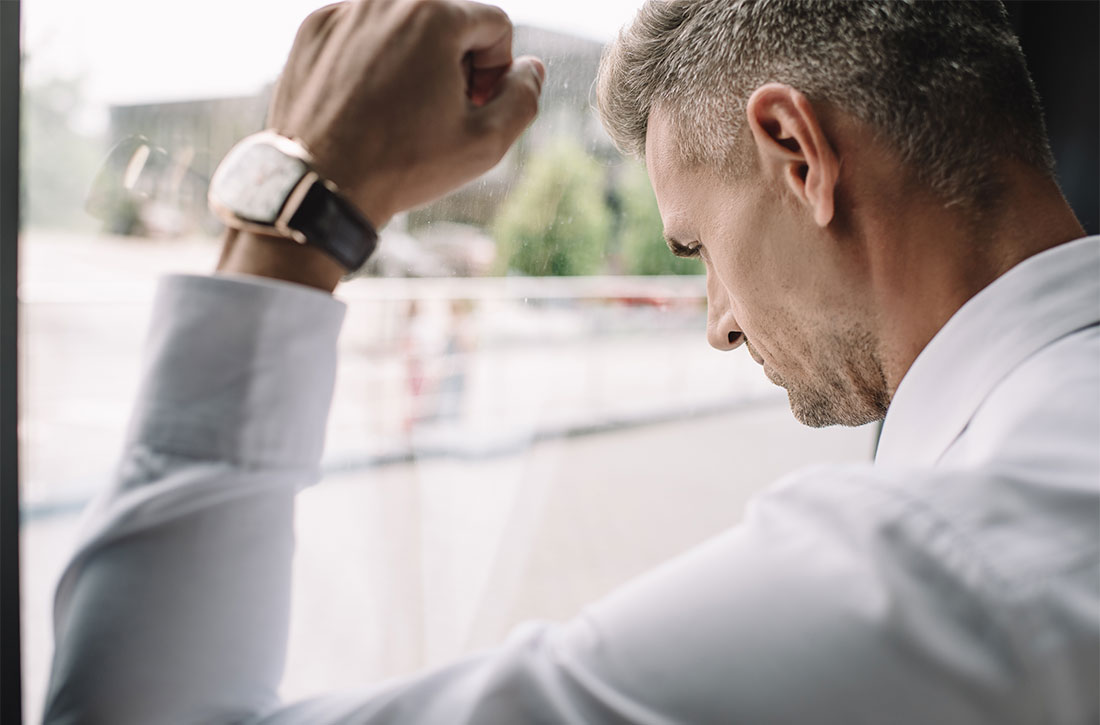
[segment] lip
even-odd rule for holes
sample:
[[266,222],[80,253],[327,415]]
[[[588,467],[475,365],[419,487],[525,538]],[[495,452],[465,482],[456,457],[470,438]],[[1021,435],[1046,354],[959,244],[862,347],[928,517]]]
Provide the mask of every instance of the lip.
[[753,347],[746,342],[746,348],[748,352],[754,361],[761,365],[765,364],[763,358],[759,355]]

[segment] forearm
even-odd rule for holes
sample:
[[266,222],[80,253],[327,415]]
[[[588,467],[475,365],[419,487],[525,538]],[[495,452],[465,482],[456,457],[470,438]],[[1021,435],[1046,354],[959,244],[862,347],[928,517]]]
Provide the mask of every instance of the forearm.
[[90,510],[80,547],[59,584],[55,615],[57,645],[46,722],[218,722],[270,707],[281,675],[289,597],[294,492],[316,480],[335,371],[335,342],[343,313],[342,304],[316,291],[268,281],[175,277],[163,282],[154,313],[146,374],[117,478]]

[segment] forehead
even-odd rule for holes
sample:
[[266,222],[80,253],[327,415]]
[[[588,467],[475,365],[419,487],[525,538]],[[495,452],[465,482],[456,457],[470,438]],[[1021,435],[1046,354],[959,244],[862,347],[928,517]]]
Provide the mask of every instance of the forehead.
[[682,171],[683,164],[676,140],[674,126],[668,113],[656,106],[650,113],[647,128],[645,154],[647,167],[652,181],[656,186],[658,176],[663,179]]
[[703,216],[703,209],[709,197],[708,190],[715,191],[713,180],[706,179],[706,170],[699,168],[693,168],[684,162],[678,146],[674,125],[666,112],[655,108],[649,117],[646,140],[646,165],[667,235],[684,239],[699,234],[692,229],[693,221]]

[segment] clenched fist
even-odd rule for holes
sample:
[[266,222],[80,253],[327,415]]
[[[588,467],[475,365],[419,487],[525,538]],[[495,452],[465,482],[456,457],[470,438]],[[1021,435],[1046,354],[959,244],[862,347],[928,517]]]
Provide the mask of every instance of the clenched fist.
[[512,24],[501,9],[465,0],[354,0],[325,7],[310,15],[301,26],[274,95],[268,125],[279,133],[300,139],[314,154],[318,172],[336,183],[377,227],[385,223],[393,214],[434,199],[492,168],[535,116],[544,70],[540,61],[530,57],[512,59]]
[[[312,153],[316,171],[336,185],[377,229],[394,214],[429,201],[469,181],[494,166],[535,116],[545,70],[541,62],[533,57],[511,58],[512,25],[500,8],[462,0],[352,0],[316,10],[301,26],[273,98],[267,125],[280,134],[300,140]],[[317,246],[296,244],[284,238],[230,228],[227,232],[218,271],[265,276],[333,290],[345,270]]]

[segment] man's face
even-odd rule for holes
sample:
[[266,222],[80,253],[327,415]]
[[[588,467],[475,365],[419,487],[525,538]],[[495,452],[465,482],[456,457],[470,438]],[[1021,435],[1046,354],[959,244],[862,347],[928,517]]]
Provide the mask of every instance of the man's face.
[[659,110],[651,115],[647,136],[646,161],[670,246],[676,251],[697,253],[704,261],[707,275],[708,340],[716,349],[731,350],[743,343],[771,381],[787,390],[794,417],[809,426],[858,425],[882,418],[890,401],[871,322],[854,283],[860,262],[814,223],[783,183],[769,180],[757,171],[736,180],[709,168],[688,167],[681,161],[670,122]]

